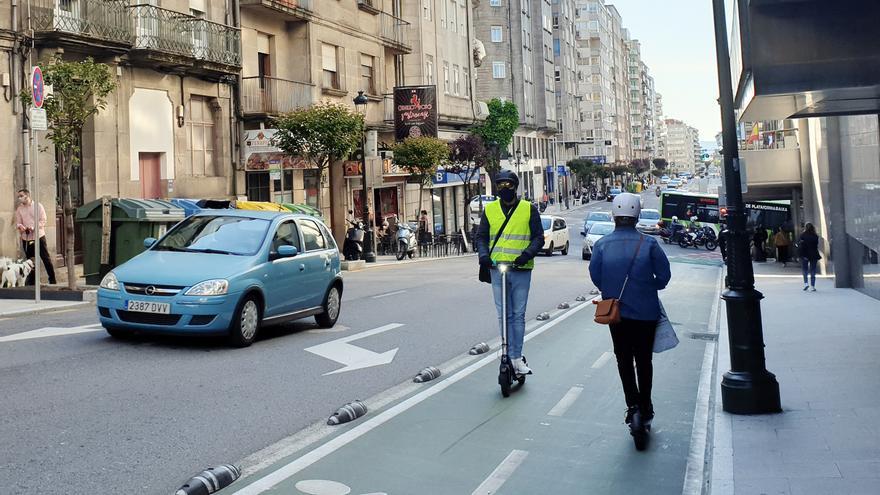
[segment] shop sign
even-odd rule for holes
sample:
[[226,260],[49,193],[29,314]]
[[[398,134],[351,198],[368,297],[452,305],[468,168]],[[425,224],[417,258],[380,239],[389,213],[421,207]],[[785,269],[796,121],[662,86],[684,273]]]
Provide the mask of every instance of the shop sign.
[[438,112],[436,96],[436,86],[410,86],[394,87],[395,132],[397,141],[402,141],[410,137],[437,137],[438,125]]
[[313,169],[317,167],[301,157],[287,155],[279,148],[272,145],[271,140],[275,133],[276,129],[263,129],[246,131],[243,139],[246,171],[265,171],[273,169]]
[[362,176],[361,162],[357,160],[351,160],[343,162],[344,172],[344,177],[349,177],[353,178]]

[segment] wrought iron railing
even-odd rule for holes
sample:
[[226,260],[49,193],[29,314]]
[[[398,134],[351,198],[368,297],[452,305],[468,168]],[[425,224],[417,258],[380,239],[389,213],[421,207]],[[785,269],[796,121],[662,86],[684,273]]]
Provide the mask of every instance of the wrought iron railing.
[[313,84],[270,77],[244,77],[242,87],[242,111],[246,114],[277,114],[290,112],[297,109],[307,107],[313,103]]
[[380,37],[396,46],[407,50],[411,50],[411,46],[408,41],[407,32],[408,22],[385,12],[380,12],[380,18],[381,28],[380,33]]
[[228,65],[241,66],[240,31],[237,29],[155,6],[142,4],[130,7],[134,26],[134,49],[158,51]]
[[313,0],[261,0],[263,4],[283,9],[299,9],[309,11],[313,10],[312,3],[313,5]]
[[119,0],[32,0],[29,3],[30,21],[28,17],[28,8],[24,9],[21,28],[26,31],[30,26],[36,33],[57,32],[81,36],[85,38],[95,39],[124,44],[130,44],[132,40],[132,28],[129,15],[126,8],[127,2]]

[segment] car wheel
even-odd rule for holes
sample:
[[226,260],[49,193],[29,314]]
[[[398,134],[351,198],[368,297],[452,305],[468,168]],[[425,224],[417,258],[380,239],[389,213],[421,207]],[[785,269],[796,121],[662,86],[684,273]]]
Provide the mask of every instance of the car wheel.
[[551,243],[548,250],[544,251],[547,256],[552,256],[553,254],[554,249],[554,245],[551,241]]
[[229,338],[230,344],[236,347],[246,347],[252,344],[258,332],[260,324],[261,317],[259,305],[255,296],[251,295],[246,295],[240,302],[234,314],[231,324]]
[[323,305],[323,312],[315,316],[316,323],[323,328],[330,328],[334,326],[339,316],[341,308],[341,299],[338,287],[332,286],[325,297]]
[[567,240],[565,246],[563,249],[561,253],[563,254],[561,255],[568,255],[569,249],[569,243]]

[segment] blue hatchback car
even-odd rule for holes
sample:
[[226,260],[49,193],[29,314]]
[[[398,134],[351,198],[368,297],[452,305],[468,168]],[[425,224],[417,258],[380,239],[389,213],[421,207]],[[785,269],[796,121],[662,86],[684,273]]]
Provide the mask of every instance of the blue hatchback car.
[[216,210],[197,213],[176,225],[159,240],[145,239],[147,250],[114,269],[103,278],[97,296],[97,306],[100,322],[113,337],[125,337],[135,331],[174,334],[227,335],[232,345],[244,347],[252,343],[261,326],[314,316],[319,326],[327,328],[334,326],[340,314],[343,285],[338,248],[329,230],[320,220],[306,215],[242,210]]

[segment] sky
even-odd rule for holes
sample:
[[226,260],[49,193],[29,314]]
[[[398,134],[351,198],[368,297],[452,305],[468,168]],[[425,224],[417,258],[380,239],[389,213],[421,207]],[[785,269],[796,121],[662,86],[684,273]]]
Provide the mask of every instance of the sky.
[[668,1],[646,0],[606,0],[606,4],[615,5],[622,17],[624,27],[629,29],[631,38],[641,40],[642,57],[655,81],[655,89],[663,95],[663,109],[666,117],[681,120],[698,129],[701,141],[712,141],[721,128],[719,108],[716,101],[718,93],[717,72],[711,0],[678,0]]

